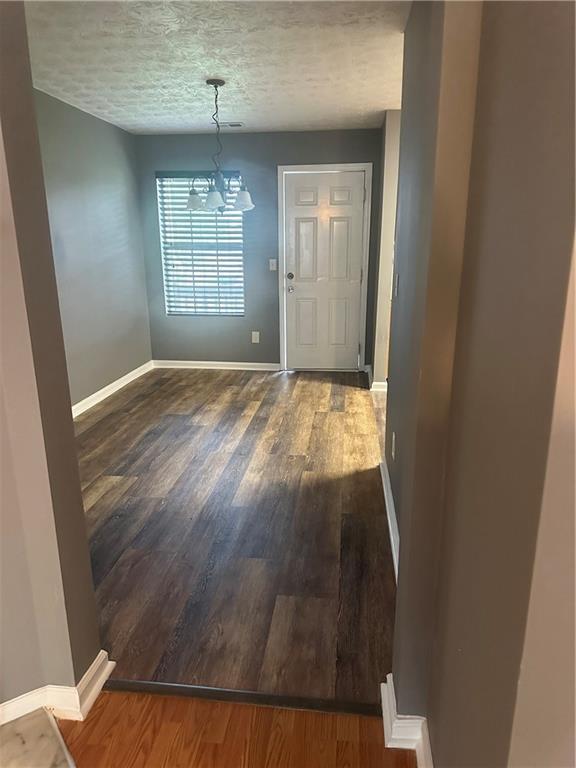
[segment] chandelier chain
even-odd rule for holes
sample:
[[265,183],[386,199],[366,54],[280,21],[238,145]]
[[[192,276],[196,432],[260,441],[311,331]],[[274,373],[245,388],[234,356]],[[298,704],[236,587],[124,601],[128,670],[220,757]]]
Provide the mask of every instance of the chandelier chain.
[[220,137],[220,130],[218,98],[219,96],[218,85],[213,85],[215,94],[214,98],[215,110],[212,116],[212,119],[216,127],[216,131],[217,151],[212,155],[212,159],[218,174],[220,171],[220,157],[223,147]]

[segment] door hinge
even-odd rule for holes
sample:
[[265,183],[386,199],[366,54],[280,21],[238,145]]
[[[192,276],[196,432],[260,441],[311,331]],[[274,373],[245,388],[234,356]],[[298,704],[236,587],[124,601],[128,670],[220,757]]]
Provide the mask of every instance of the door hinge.
[[363,267],[361,267],[360,276],[360,281],[361,285],[363,283],[363,279],[364,271]]

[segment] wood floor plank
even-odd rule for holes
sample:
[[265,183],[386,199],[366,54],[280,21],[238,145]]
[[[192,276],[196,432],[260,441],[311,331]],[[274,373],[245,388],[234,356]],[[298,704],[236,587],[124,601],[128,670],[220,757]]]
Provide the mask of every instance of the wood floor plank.
[[88,534],[92,537],[98,528],[102,525],[119,505],[137,478],[108,475],[101,475],[88,486],[84,494],[84,500],[85,516]]
[[126,486],[131,484],[134,480],[133,478],[125,478],[121,476],[103,475],[99,477],[85,489],[83,496],[84,509],[86,516],[94,505],[110,492],[118,487],[123,491]]
[[[157,695],[114,693],[104,692],[100,696],[84,722],[59,721],[59,726],[78,768],[197,768],[204,765],[214,768],[333,768],[337,766],[355,768],[416,768],[415,752],[385,748],[381,740],[364,740],[362,734],[383,729],[381,718],[317,713],[300,710],[290,710]],[[360,734],[358,739],[341,739],[342,733]]]
[[155,596],[174,555],[159,551],[130,548],[124,551],[114,567],[101,584],[97,592],[97,602],[99,607],[101,635],[104,646],[114,648],[116,657],[121,658],[132,633],[144,612],[147,605]]
[[259,499],[261,492],[266,482],[265,469],[276,442],[278,433],[281,428],[286,411],[282,408],[276,408],[270,416],[265,429],[253,451],[247,468],[233,500],[233,505],[242,507],[254,503],[254,499]]
[[[352,372],[265,372],[170,369],[151,371],[76,419],[78,452],[93,567],[104,644],[117,664],[115,677],[265,690],[297,696],[376,704],[379,700],[379,684],[390,670],[395,586],[379,467],[381,456],[377,412],[364,375]],[[219,746],[204,743],[194,760],[220,761]],[[181,732],[164,727],[161,740],[180,744]],[[355,739],[343,734],[339,741],[355,743]]]
[[171,768],[187,768],[192,765],[203,741],[204,734],[210,715],[209,709],[200,705],[204,703],[192,699],[187,707],[180,707],[180,715],[177,721],[180,726],[175,739],[167,750],[166,763]]
[[298,696],[302,690],[314,690],[318,698],[330,699],[334,697],[336,680],[336,640],[335,625],[338,608],[337,600],[329,598],[299,597],[279,595],[276,600],[266,648],[258,683],[258,691],[287,696]]
[[279,563],[285,554],[292,518],[296,507],[300,480],[305,464],[305,456],[289,456],[277,457],[270,455],[263,469],[264,485],[245,516],[245,522],[238,536],[237,552],[240,557],[251,557],[272,559]]
[[121,678],[152,680],[156,669],[190,592],[198,576],[199,569],[198,565],[192,565],[182,559],[173,558],[169,564],[149,601],[145,605],[138,620],[127,641],[123,652],[117,662],[116,673]]
[[[110,404],[102,419],[78,435],[79,465],[83,489],[101,473],[116,474],[113,469],[118,462],[131,451],[150,430],[169,408],[172,401],[179,397],[180,391],[167,378],[132,399],[130,407],[114,410]],[[115,401],[115,395],[108,399]]]
[[378,605],[385,609],[387,616],[393,616],[394,610],[395,581],[392,569],[382,564],[380,559],[387,523],[384,515],[361,511],[342,515],[340,570],[340,591],[346,590],[348,584],[355,584],[354,599],[341,601],[337,628],[338,646],[336,698],[344,700],[374,700],[379,689],[378,680],[384,680],[391,663],[393,622],[382,628],[375,628],[373,618],[374,605]]
[[336,758],[335,764],[336,768],[364,768],[360,760],[360,748],[358,742],[338,741],[337,743]]
[[271,612],[275,597],[275,570],[270,561],[253,559],[234,560],[227,572],[222,576],[212,597],[210,608],[191,643],[190,658],[186,671],[186,679],[214,687],[240,688],[245,683],[248,690],[255,690],[268,635]]
[[338,597],[340,582],[340,547],[341,513],[336,485],[325,479],[321,473],[307,471],[302,473],[300,486],[292,523],[284,542],[284,556],[279,585],[279,590],[282,594],[289,595],[327,597]]
[[114,508],[103,523],[90,538],[91,559],[94,584],[97,589],[103,580],[119,559],[125,550],[129,548],[146,521],[153,513],[158,501],[153,499],[124,501],[122,498],[120,507]]
[[112,759],[117,760],[117,765],[130,766],[141,765],[143,761],[141,753],[143,739],[149,744],[150,735],[148,731],[150,714],[153,706],[153,697],[149,695],[143,695],[136,697],[124,696],[123,723],[123,730],[113,729],[107,751],[107,759],[111,761]]

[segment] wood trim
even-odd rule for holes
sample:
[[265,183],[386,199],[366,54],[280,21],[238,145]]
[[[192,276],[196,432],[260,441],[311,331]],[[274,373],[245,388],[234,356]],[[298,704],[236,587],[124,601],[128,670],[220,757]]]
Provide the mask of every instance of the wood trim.
[[364,172],[364,181],[365,197],[363,211],[363,247],[362,260],[363,278],[361,287],[360,324],[359,338],[360,348],[360,370],[364,370],[366,354],[367,298],[369,265],[370,226],[371,216],[373,169],[373,163],[344,163],[330,164],[278,166],[278,262],[280,349],[280,370],[287,370],[286,325],[286,308],[284,279],[285,271],[285,187],[284,180],[286,175],[292,173],[334,173],[360,171]]
[[396,582],[398,582],[399,552],[400,542],[399,530],[397,520],[393,495],[389,473],[385,457],[380,465],[384,494],[385,503],[391,544]]
[[280,352],[280,365],[282,370],[287,370],[286,320],[285,268],[285,175],[286,166],[278,166],[278,274],[279,308],[279,330]]
[[284,708],[366,715],[373,716],[380,716],[382,712],[379,704],[367,704],[356,702],[346,702],[329,699],[319,699],[303,697],[284,696],[253,691],[226,689],[195,685],[149,681],[117,679],[109,679],[104,686],[104,690],[141,692],[157,694],[185,696],[220,701],[226,701]]
[[[105,683],[114,669],[116,662],[110,660],[107,651],[101,650],[78,684],[76,689],[78,694],[81,716],[79,719],[84,719],[92,706]],[[55,711],[56,716],[63,717],[56,712]]]
[[72,406],[72,416],[75,418],[128,384],[153,369],[153,364],[151,360],[147,362],[97,391],[91,395]]
[[72,686],[47,685],[33,690],[0,704],[0,725],[11,721],[40,708],[50,709],[56,717],[63,719],[82,720],[86,717],[96,698],[115,666],[115,662],[109,660],[107,651],[101,650],[96,657],[76,687]]
[[388,674],[386,682],[381,684],[382,709],[385,737],[385,747],[390,748],[398,748],[414,750],[416,754],[418,768],[433,768],[433,761],[426,718],[419,716],[413,716],[401,715],[397,713],[396,699],[392,674]]
[[163,360],[152,360],[152,367],[157,368],[168,368],[230,370],[263,371],[278,371],[282,368],[279,363],[244,362],[224,361]]

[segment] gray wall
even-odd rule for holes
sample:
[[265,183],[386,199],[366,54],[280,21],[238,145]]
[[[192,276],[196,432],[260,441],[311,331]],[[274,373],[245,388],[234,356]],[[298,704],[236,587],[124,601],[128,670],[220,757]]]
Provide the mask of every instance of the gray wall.
[[2,145],[0,153],[0,182],[2,203],[1,252],[1,318],[2,452],[0,456],[2,484],[0,612],[1,638],[1,700],[5,700],[45,684],[74,685],[80,679],[100,649],[97,620],[75,447],[64,349],[52,255],[30,73],[23,3],[0,3],[0,122]]
[[[428,713],[436,765],[496,767],[507,763],[546,470],[556,380],[574,232],[574,6],[566,2],[484,3],[481,55],[465,256],[454,381],[451,435],[446,486],[446,513],[439,585],[436,639],[430,661],[433,677]],[[549,626],[548,652],[552,658],[559,647]],[[542,679],[540,690],[544,695],[550,681]],[[545,694],[540,707],[549,719]],[[574,574],[566,574],[564,585],[573,582]]]
[[[573,262],[555,398],[553,419],[528,616],[514,718],[509,764],[512,768],[555,768],[575,765],[575,629],[575,490],[576,486],[575,415],[575,354],[576,348],[574,303],[575,271]],[[546,716],[542,717],[544,700]]]
[[142,250],[135,157],[134,138],[123,131],[40,92],[35,92],[35,99],[49,212],[52,241],[72,401],[76,403],[150,359],[150,338],[144,264]]
[[[386,451],[400,523],[400,563],[393,665],[399,713],[427,715],[435,766],[494,768],[507,765],[544,482],[574,228],[573,5],[561,3],[417,3],[413,5],[406,32],[397,243],[400,295],[393,308]],[[473,54],[482,20],[476,100]],[[454,131],[458,122],[469,134],[469,150]],[[396,431],[396,461],[391,460],[390,431]],[[468,71],[468,87],[461,90]]]
[[[397,686],[399,712],[425,713],[429,681],[428,659],[435,623],[435,580],[438,568],[445,464],[460,280],[463,257],[481,20],[480,3],[416,3],[412,9],[405,37],[404,98],[401,126],[399,193],[395,269],[398,279],[398,294],[393,298],[386,450],[386,459],[391,472],[400,536],[400,557],[393,671]],[[396,451],[392,456],[392,433],[396,433]]]
[[[388,382],[386,455],[399,525],[409,502],[403,498],[403,478],[408,476],[413,462],[413,451],[417,412],[416,404],[419,358],[427,282],[428,259],[431,241],[436,139],[442,46],[443,3],[418,3],[413,6],[405,32],[402,107],[394,273],[398,275],[399,297],[392,304]],[[392,432],[396,433],[395,460],[391,451]]]
[[[227,134],[224,138],[223,166],[240,171],[245,178],[257,207],[244,216],[246,313],[244,317],[196,317],[166,316],[164,306],[155,178],[155,171],[210,169],[215,137],[208,135],[136,136],[141,178],[141,193],[144,243],[147,271],[153,359],[244,361],[273,363],[279,361],[278,274],[268,270],[268,258],[278,258],[277,165],[348,162],[370,162],[374,163],[373,206],[370,249],[370,261],[366,353],[368,363],[372,358],[375,306],[374,301],[378,247],[377,217],[380,197],[378,187],[381,135],[379,130],[342,131],[289,133]],[[260,330],[260,345],[251,344],[250,330]]]
[[[4,143],[0,141],[0,189],[2,204],[0,299],[1,364],[0,371],[2,394],[0,413],[1,446],[0,453],[1,476],[0,631],[1,662],[0,677],[0,702],[45,684],[49,680],[65,685],[73,685],[73,675],[66,621],[65,605],[58,558],[56,537],[30,338],[27,326],[26,310],[4,153]],[[61,648],[60,653],[54,654],[47,649]]]

